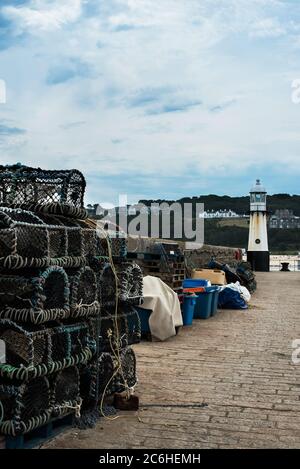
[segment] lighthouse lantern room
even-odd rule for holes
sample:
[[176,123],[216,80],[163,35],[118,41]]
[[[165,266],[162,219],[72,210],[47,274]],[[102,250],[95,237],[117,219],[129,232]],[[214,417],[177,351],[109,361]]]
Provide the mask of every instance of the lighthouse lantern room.
[[258,178],[255,183],[250,192],[250,215],[249,236],[247,258],[251,265],[253,270],[258,271],[269,271],[270,261],[270,257],[268,247],[267,222],[267,217],[266,200],[267,194],[265,189]]

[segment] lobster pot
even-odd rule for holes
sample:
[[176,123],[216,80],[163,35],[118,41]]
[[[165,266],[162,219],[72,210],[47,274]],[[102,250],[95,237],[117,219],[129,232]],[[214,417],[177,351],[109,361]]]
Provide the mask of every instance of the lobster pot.
[[[116,275],[117,273],[118,293],[118,297],[120,301],[135,304],[141,304],[143,295],[143,275],[141,269],[136,263],[124,262],[123,263],[115,265]],[[110,264],[105,264],[100,276],[101,292],[100,291],[102,305],[110,306],[115,303],[116,295],[116,279],[114,273]]]
[[43,170],[39,168],[32,168],[18,164],[9,166],[0,166],[0,205],[11,207],[18,207],[38,212],[56,214],[81,219],[86,218],[87,214],[83,205],[83,201],[86,184],[83,174],[76,170]]
[[58,372],[51,381],[52,407],[52,412],[54,416],[56,416],[68,413],[74,413],[74,408],[79,405],[81,401],[80,396],[80,383],[79,372],[77,367],[69,367]]
[[98,368],[97,361],[98,360],[94,359],[86,365],[80,366],[80,396],[82,399],[82,404],[84,408],[90,407],[91,403],[93,405],[99,400],[98,379]]
[[51,418],[51,400],[49,382],[46,377],[39,377],[25,384],[11,386],[5,385],[0,385],[0,399],[3,409],[3,417],[0,423],[0,433],[13,436],[17,435],[24,434],[46,423]]
[[69,272],[70,284],[70,312],[72,317],[85,317],[99,314],[100,310],[100,304],[98,300],[98,285],[96,273],[91,268],[86,266],[74,272]]
[[134,351],[131,347],[128,347],[122,351],[120,356],[121,360],[121,366],[116,375],[114,379],[113,388],[113,392],[121,392],[125,391],[129,388],[133,388],[137,384],[136,367],[136,359]]
[[[56,364],[66,367],[66,361],[76,359],[84,352],[88,349],[94,354],[96,347],[95,342],[90,335],[90,329],[88,323],[68,324],[62,324],[54,322],[48,323],[48,327],[38,326],[28,324],[20,326],[9,320],[0,320],[0,339],[5,342],[6,352],[6,365],[15,368],[15,373],[22,372],[26,373],[26,370],[30,370],[34,374],[34,367],[38,370],[48,367],[49,370],[55,370],[56,366],[51,365]],[[5,365],[0,365],[0,371],[5,369]]]
[[115,357],[111,353],[105,352],[99,355],[98,362],[98,384],[99,400],[103,399],[103,395],[106,397],[114,393],[114,377],[117,369],[117,365]]
[[42,363],[49,364],[51,357],[51,336],[50,331],[35,325],[27,324],[22,326],[18,325],[12,321],[4,319],[5,320],[0,320],[0,339],[4,341],[6,349],[6,363],[14,367],[25,366],[35,366]]
[[89,325],[83,321],[82,323],[68,324],[62,324],[56,327],[53,327],[49,330],[51,338],[51,362],[60,362],[78,357],[87,349],[94,353],[96,350],[96,345],[95,340],[91,337]]
[[44,267],[52,265],[56,265],[64,267],[79,267],[87,263],[86,257],[95,256],[99,250],[99,239],[95,229],[90,228],[82,222],[57,216],[41,214],[35,214],[31,212],[20,209],[12,209],[0,207],[0,266],[7,269],[21,269],[24,267]]
[[113,350],[127,346],[128,342],[127,335],[127,325],[125,316],[123,314],[115,316],[112,312],[108,311],[103,311],[101,317],[91,319],[89,323],[92,337],[98,342],[98,350],[101,352],[110,352]]
[[122,258],[126,257],[127,253],[127,243],[126,234],[123,232],[111,230],[104,230],[101,228],[96,228],[97,233],[99,241],[98,246],[98,251],[97,255],[101,257],[110,257],[110,253],[114,258]]
[[134,306],[128,305],[124,305],[122,308],[124,318],[126,322],[126,327],[127,345],[130,345],[138,343],[141,341],[141,323],[139,315],[137,311]]
[[63,268],[55,266],[50,266],[44,272],[35,277],[30,276],[8,275],[4,275],[0,276],[0,318],[6,318],[22,322],[31,322],[37,324],[52,320],[65,318],[69,316],[70,312],[69,305],[69,280]]

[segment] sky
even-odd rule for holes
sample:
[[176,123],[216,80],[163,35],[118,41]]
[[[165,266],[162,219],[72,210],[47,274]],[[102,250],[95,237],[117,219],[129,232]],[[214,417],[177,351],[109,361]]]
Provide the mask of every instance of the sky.
[[300,78],[300,2],[295,0],[0,0],[0,79],[6,83],[6,103],[0,103],[0,164],[20,163],[52,169],[77,168],[83,172],[87,180],[86,203],[116,203],[120,194],[127,194],[129,203],[145,198],[163,198],[172,199],[203,194],[246,195],[256,178],[261,178],[269,193],[299,193],[300,169],[300,106],[292,98],[292,82]]

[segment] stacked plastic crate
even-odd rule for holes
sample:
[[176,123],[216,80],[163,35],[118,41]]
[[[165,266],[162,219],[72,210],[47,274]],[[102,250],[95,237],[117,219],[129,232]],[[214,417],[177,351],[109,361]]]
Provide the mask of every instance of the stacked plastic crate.
[[126,240],[116,232],[109,233],[98,230],[87,221],[83,201],[86,181],[80,171],[47,171],[18,165],[0,167],[0,340],[5,349],[4,357],[0,366],[0,434],[15,435],[27,433],[59,416],[75,413],[103,402],[103,392],[108,395],[116,391],[127,390],[136,384],[135,357],[129,345],[140,340],[139,319],[130,303],[141,302],[142,290],[142,276],[138,267],[126,261]]

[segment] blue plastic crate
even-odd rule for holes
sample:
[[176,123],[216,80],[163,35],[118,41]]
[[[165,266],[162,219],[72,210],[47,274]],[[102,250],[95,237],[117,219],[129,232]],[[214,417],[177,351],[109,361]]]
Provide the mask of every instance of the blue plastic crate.
[[185,279],[182,285],[183,289],[186,288],[193,288],[202,287],[206,287],[209,285],[209,281],[204,279]]

